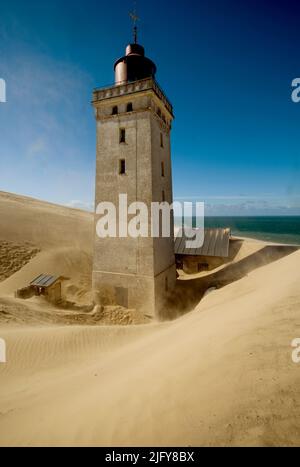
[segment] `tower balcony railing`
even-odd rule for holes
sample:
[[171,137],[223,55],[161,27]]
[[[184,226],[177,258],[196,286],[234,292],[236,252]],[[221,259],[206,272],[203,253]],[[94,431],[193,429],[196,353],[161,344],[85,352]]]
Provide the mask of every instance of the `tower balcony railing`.
[[164,103],[171,115],[173,115],[173,108],[170,102],[161,88],[153,77],[149,77],[144,79],[131,82],[119,83],[114,84],[100,88],[95,89],[93,95],[93,103],[94,103],[100,100],[110,99],[116,97],[124,95],[142,91],[146,91],[152,89],[155,93]]

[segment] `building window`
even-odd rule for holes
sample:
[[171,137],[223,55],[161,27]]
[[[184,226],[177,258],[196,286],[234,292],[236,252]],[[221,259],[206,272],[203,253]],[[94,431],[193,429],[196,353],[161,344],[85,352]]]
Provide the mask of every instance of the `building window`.
[[132,103],[128,103],[127,106],[127,112],[132,112],[133,110],[133,104]]
[[165,171],[164,162],[161,162],[161,176],[164,177],[165,175]]
[[157,114],[160,118],[161,116],[161,111],[159,107],[157,110]]
[[165,281],[165,291],[168,292],[169,288],[168,279],[166,276]]
[[162,147],[164,147],[163,135],[164,134],[160,133],[160,147],[164,148]]
[[207,271],[209,270],[209,266],[208,263],[198,263],[198,272]]
[[121,175],[125,175],[126,173],[126,163],[125,159],[121,159],[119,162],[119,174]]
[[165,192],[163,189],[162,194],[162,202],[165,202],[166,201],[165,196]]
[[118,113],[118,106],[114,106],[112,109],[112,115],[117,115]]
[[121,129],[120,130],[120,143],[125,143],[126,141],[126,132],[124,128],[123,128]]

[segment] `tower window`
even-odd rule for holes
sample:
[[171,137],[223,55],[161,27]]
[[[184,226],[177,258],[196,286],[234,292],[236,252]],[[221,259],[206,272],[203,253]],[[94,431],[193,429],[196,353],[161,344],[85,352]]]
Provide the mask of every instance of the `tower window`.
[[127,112],[132,112],[133,110],[133,104],[132,103],[128,103],[127,106]]
[[126,173],[126,163],[125,159],[121,159],[119,162],[119,174],[121,175],[125,175]]
[[112,115],[117,115],[118,113],[118,106],[114,106],[112,109]]
[[160,147],[164,148],[162,147],[164,147],[163,135],[164,134],[160,133]]
[[120,143],[125,143],[126,141],[126,132],[124,128],[123,128],[121,129],[120,130]]
[[169,288],[168,279],[166,276],[165,281],[165,291],[168,292]]
[[163,189],[162,194],[162,202],[165,202],[166,201],[165,196],[165,192]]
[[161,176],[164,177],[165,175],[165,171],[164,162],[161,162]]

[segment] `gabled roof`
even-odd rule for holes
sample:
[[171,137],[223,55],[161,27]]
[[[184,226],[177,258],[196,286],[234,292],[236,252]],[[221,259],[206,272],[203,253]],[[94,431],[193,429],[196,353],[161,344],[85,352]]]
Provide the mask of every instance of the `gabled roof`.
[[36,286],[44,288],[47,288],[52,285],[60,279],[60,277],[58,276],[54,276],[45,274],[41,274],[30,283],[30,285]]
[[[186,242],[194,239],[189,236],[187,238],[186,233],[187,229],[184,231],[180,230],[175,238],[175,254],[178,255],[203,256],[222,257],[229,257],[229,243],[231,232],[229,228],[218,228],[214,229],[204,229],[204,242],[202,246],[198,248],[186,248]],[[192,231],[196,233],[196,229],[189,229],[188,235]]]

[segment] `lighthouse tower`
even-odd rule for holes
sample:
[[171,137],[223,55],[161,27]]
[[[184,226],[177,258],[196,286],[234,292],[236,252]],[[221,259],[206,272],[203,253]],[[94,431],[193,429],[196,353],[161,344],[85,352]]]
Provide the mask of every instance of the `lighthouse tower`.
[[[135,25],[134,32],[134,42],[126,47],[126,55],[115,62],[115,85],[94,90],[93,105],[95,110],[97,133],[96,188],[95,205],[105,202],[113,203],[118,209],[119,203],[119,195],[128,195],[128,205],[134,202],[144,202],[151,214],[151,203],[172,204],[172,183],[170,137],[173,114],[172,106],[156,81],[156,66],[145,54],[144,48],[138,44]],[[158,236],[153,238],[150,228],[148,237],[119,237],[117,228],[117,237],[100,238],[95,231],[93,273],[93,288],[95,301],[104,305],[118,305],[141,310],[145,313],[154,316],[159,316],[165,305],[166,298],[175,286],[176,276],[173,229],[173,214],[171,210],[171,233],[169,237]]]

